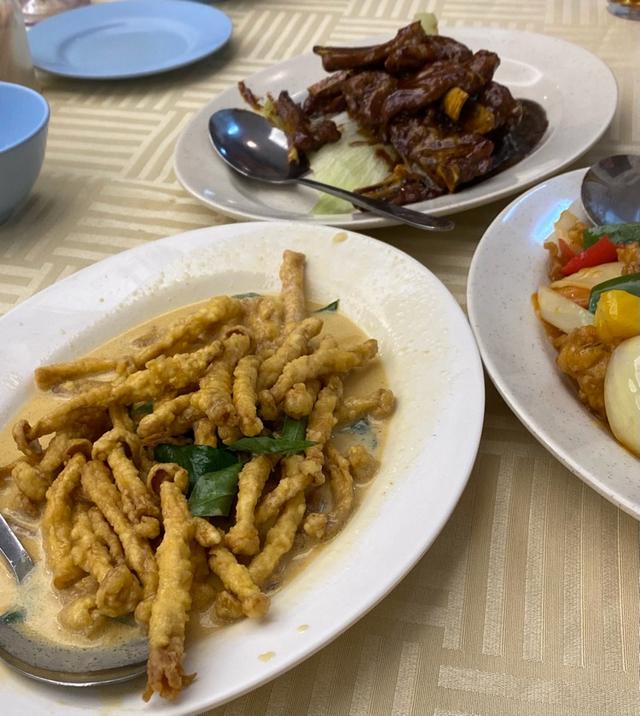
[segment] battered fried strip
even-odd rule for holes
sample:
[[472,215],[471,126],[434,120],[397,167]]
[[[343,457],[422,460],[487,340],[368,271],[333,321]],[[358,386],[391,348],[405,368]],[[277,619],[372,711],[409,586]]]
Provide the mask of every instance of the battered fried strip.
[[197,340],[200,335],[214,326],[235,317],[240,314],[241,306],[239,300],[226,296],[219,296],[211,299],[201,308],[194,313],[179,319],[170,326],[162,338],[141,350],[133,356],[133,362],[138,369],[144,366],[151,360],[170,350],[179,344],[181,349],[186,349]]
[[221,580],[227,590],[237,596],[240,601],[243,613],[250,618],[259,618],[265,615],[269,606],[269,599],[259,588],[250,575],[249,571],[244,565],[240,564],[229,550],[222,546],[217,546],[210,550],[209,564],[212,570]]
[[289,389],[296,383],[303,382],[323,376],[334,374],[343,374],[363,365],[374,357],[377,352],[377,343],[374,339],[370,339],[350,350],[345,350],[338,348],[319,349],[317,352],[297,358],[287,364],[271,390],[272,395],[277,403],[281,402]]
[[222,442],[226,445],[232,444],[238,440],[243,437],[241,430],[236,426],[224,425],[219,427],[218,432],[219,437]]
[[112,371],[116,369],[117,364],[116,360],[93,357],[87,357],[75,361],[48,365],[36,369],[34,373],[35,381],[38,388],[42,390],[47,390],[60,384],[68,380],[74,380],[91,375]]
[[260,547],[259,535],[254,523],[254,513],[256,505],[273,466],[274,459],[265,455],[258,455],[245,465],[239,475],[237,504],[236,505],[236,522],[225,536],[225,542],[229,549],[236,554],[252,556],[258,552]]
[[109,409],[109,415],[113,428],[117,429],[121,431],[135,435],[134,423],[127,408],[123,405],[112,405]]
[[157,537],[160,533],[159,510],[151,493],[140,477],[139,471],[135,464],[126,456],[123,445],[119,444],[110,451],[107,458],[108,464],[112,471],[116,485],[121,495],[124,512],[138,534],[149,539]]
[[185,674],[182,665],[186,627],[192,602],[191,595],[194,568],[191,556],[190,544],[194,534],[194,526],[185,497],[179,487],[174,482],[162,482],[160,490],[164,537],[157,551],[159,576],[158,591],[152,606],[149,628],[149,644],[150,650],[147,668],[148,681],[143,697],[147,702],[155,692],[165,698],[174,699],[182,689],[190,684],[196,676]]
[[322,473],[322,469],[324,462],[324,446],[330,438],[337,421],[335,415],[336,410],[342,397],[343,389],[342,380],[337,376],[332,376],[324,388],[320,392],[309,418],[306,434],[306,439],[316,443],[305,451],[305,463],[302,470],[311,474],[315,484],[320,484],[324,481]]
[[220,353],[222,349],[221,343],[217,341],[197,351],[166,357],[155,358],[147,363],[147,367],[126,377],[74,397],[37,422],[35,426],[26,434],[30,440],[63,428],[70,414],[76,409],[98,405],[106,407],[118,403],[127,405],[141,401],[151,400],[160,396],[167,390],[180,390],[197,381],[204,373],[209,365]]
[[223,620],[230,621],[240,619],[245,616],[242,609],[242,606],[236,597],[224,589],[218,593],[215,602],[215,612],[217,617]]
[[215,428],[215,427],[210,419],[206,418],[202,418],[193,423],[194,443],[198,445],[207,445],[216,448],[218,443]]
[[283,253],[283,258],[279,273],[281,282],[281,297],[284,309],[285,331],[289,331],[298,323],[304,319],[306,312],[304,289],[304,279],[305,255],[286,249]]
[[282,306],[279,300],[270,296],[243,300],[243,304],[245,319],[257,345],[270,344],[276,341],[282,332]]
[[356,422],[368,415],[378,419],[382,419],[388,417],[393,413],[395,406],[395,397],[392,391],[387,389],[379,389],[364,397],[354,397],[346,398],[341,404],[337,412],[338,425],[347,425]]
[[58,614],[58,619],[62,626],[72,631],[79,632],[89,637],[95,636],[106,624],[106,617],[98,611],[96,594],[82,595],[66,605]]
[[308,514],[303,523],[303,531],[309,536],[315,539],[320,540],[324,538],[327,526],[328,516],[326,513],[315,512]]
[[54,586],[58,589],[63,589],[71,585],[84,575],[84,571],[75,564],[71,555],[71,538],[73,503],[72,494],[80,484],[82,472],[87,462],[84,454],[78,453],[71,457],[69,461],[47,492],[47,499],[41,523],[44,549],[46,555],[48,567],[52,574]]
[[97,507],[94,506],[89,509],[88,514],[92,529],[97,538],[101,540],[108,548],[112,559],[116,563],[124,563],[125,559],[124,552],[120,541],[108,522]]
[[293,455],[284,458],[281,462],[281,478],[276,487],[264,497],[255,514],[255,524],[260,527],[276,516],[282,506],[289,500],[306,489],[313,482],[313,474],[302,470],[304,459],[302,455]]
[[194,540],[201,546],[207,549],[219,544],[222,542],[222,533],[218,529],[205,519],[198,517],[193,518],[194,526]]
[[347,458],[352,476],[355,482],[360,484],[368,482],[375,474],[379,466],[378,462],[367,450],[363,445],[355,445],[350,447],[347,454]]
[[11,472],[12,479],[23,494],[30,500],[36,503],[44,501],[47,491],[53,480],[53,474],[41,471],[39,467],[32,464],[26,460],[19,460],[14,466]]
[[320,390],[320,380],[309,380],[308,383],[296,383],[288,390],[284,398],[283,407],[285,414],[296,419],[300,419],[309,415],[311,412]]
[[242,433],[246,436],[252,437],[260,434],[263,429],[263,423],[257,416],[257,397],[256,388],[258,375],[259,359],[253,354],[240,359],[234,370],[233,395],[233,402]]
[[258,380],[258,390],[270,389],[275,383],[286,365],[293,360],[307,353],[309,349],[309,341],[321,331],[323,323],[319,317],[312,317],[305,320],[289,332],[282,344],[273,355],[265,359],[260,366]]
[[151,603],[156,593],[158,585],[158,566],[149,543],[139,535],[123,511],[121,496],[112,480],[109,470],[100,462],[92,461],[85,464],[82,470],[82,485],[89,498],[99,508],[118,536],[122,544],[128,566],[135,571],[143,586],[143,600],[136,609],[135,615],[137,620],[142,623],[148,622]]
[[194,540],[190,546],[193,575],[193,579],[191,591],[193,609],[200,611],[210,606],[213,602],[215,598],[216,590],[212,578],[212,574],[209,567],[207,550]]
[[75,507],[73,526],[71,532],[72,545],[71,554],[73,561],[86,572],[93,575],[99,585],[96,595],[96,605],[101,614],[111,617],[117,617],[132,613],[143,595],[139,582],[124,563],[114,564],[110,550],[94,532],[88,509],[85,505],[80,504]]
[[174,398],[154,407],[153,412],[141,418],[137,428],[138,435],[143,438],[164,434],[169,435],[178,435],[184,433],[194,421],[204,417],[204,411],[191,408],[192,392]]
[[281,558],[291,550],[296,533],[305,513],[305,499],[303,491],[299,493],[287,502],[279,518],[267,534],[263,550],[253,558],[248,568],[253,581],[259,586],[263,586],[279,564]]
[[348,460],[342,456],[338,450],[331,445],[327,445],[326,450],[327,466],[330,476],[329,482],[333,499],[333,507],[328,516],[328,521],[325,536],[330,537],[336,534],[342,527],[351,513],[353,505],[353,481]]
[[166,481],[175,482],[182,492],[186,492],[189,482],[189,476],[187,471],[176,463],[157,463],[152,466],[147,475],[146,484],[149,491],[157,495],[160,495],[160,487],[162,483]]
[[235,424],[236,417],[232,397],[232,384],[233,372],[239,360],[250,350],[250,339],[244,334],[236,333],[228,337],[224,342],[224,352],[221,358],[214,363],[200,381],[199,390],[191,396],[191,406],[203,413],[217,426],[228,424]]

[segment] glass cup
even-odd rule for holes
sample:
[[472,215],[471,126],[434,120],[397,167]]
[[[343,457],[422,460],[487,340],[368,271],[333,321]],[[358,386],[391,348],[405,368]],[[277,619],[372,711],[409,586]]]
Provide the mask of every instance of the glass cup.
[[24,85],[37,89],[36,80],[22,16],[18,0],[0,0],[0,81]]
[[22,0],[22,11],[26,25],[32,25],[45,18],[63,11],[72,9],[79,6],[89,4],[91,0]]
[[634,20],[640,20],[640,0],[609,0],[608,7],[609,12],[619,17]]

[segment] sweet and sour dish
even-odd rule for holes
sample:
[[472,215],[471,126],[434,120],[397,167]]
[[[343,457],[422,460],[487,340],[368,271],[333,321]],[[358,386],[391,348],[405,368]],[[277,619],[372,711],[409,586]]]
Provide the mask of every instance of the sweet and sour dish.
[[608,425],[616,439],[635,454],[640,455],[640,341],[640,224],[620,224],[595,227],[587,225],[566,210],[556,224],[554,234],[544,245],[549,254],[548,274],[551,284],[540,288],[534,298],[537,310],[558,353],[556,362],[560,370],[572,379],[577,387],[579,398],[594,414]]
[[358,500],[358,486],[367,483],[376,472],[384,419],[394,410],[394,395],[385,386],[376,340],[368,339],[337,310],[337,301],[317,311],[307,304],[304,289],[305,256],[286,250],[281,266],[281,294],[220,296],[145,324],[83,359],[39,368],[34,375],[39,388],[50,393],[41,411],[24,411],[11,430],[17,453],[0,470],[0,507],[3,514],[36,553],[41,536],[43,569],[60,609],[49,634],[76,633],[85,639],[104,640],[123,624],[148,633],[149,653],[146,701],[155,693],[171,700],[196,677],[183,669],[187,625],[191,613],[205,613],[216,622],[265,616],[273,593],[297,558],[307,556],[341,530]]
[[388,162],[388,175],[382,182],[357,189],[362,194],[400,204],[410,203],[433,198],[452,192],[513,165],[531,151],[541,139],[548,125],[544,110],[533,102],[515,99],[508,88],[492,79],[501,61],[497,54],[484,49],[474,52],[453,38],[426,33],[420,20],[400,29],[392,40],[378,45],[363,47],[313,47],[329,75],[309,87],[306,98],[297,103],[285,89],[275,98],[269,95],[262,101],[241,81],[240,92],[249,105],[264,115],[285,132],[289,143],[291,161],[296,161],[299,153],[310,153],[341,139],[341,132],[336,116],[346,112],[350,121],[357,123],[361,140],[376,146],[376,153]]

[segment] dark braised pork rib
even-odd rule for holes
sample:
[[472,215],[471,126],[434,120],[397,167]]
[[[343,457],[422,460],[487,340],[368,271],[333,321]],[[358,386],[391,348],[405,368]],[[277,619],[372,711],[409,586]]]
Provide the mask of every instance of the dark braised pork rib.
[[[508,89],[492,80],[501,59],[494,53],[483,49],[475,53],[452,38],[427,35],[418,21],[400,29],[392,40],[375,46],[349,48],[316,46],[313,51],[320,56],[325,70],[332,73],[308,88],[308,95],[302,105],[295,103],[285,91],[275,100],[269,95],[263,105],[242,82],[239,88],[246,101],[286,132],[295,159],[297,151],[308,152],[339,139],[340,132],[331,118],[345,110],[372,143],[387,143],[402,161],[381,184],[360,189],[360,193],[403,204],[440,196],[507,166],[506,149],[512,145],[507,140],[520,124],[536,128],[529,140],[532,148],[546,130],[546,117],[537,122],[521,122],[524,105],[513,97]],[[519,141],[520,154],[516,160],[522,157],[523,141]]]

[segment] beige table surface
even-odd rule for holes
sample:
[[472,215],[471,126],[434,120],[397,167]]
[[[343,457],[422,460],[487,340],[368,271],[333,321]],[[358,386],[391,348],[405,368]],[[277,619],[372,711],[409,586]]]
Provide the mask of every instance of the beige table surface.
[[[485,426],[477,463],[464,495],[438,540],[407,578],[376,608],[335,642],[279,679],[211,713],[233,715],[309,714],[479,716],[527,714],[640,714],[638,589],[639,585],[638,524],[569,473],[531,437],[488,384]],[[44,78],[45,93],[53,109],[45,167],[25,211],[0,229],[0,310],[5,312],[36,291],[108,255],[172,234],[229,220],[190,199],[177,182],[171,167],[174,143],[194,112],[221,90],[269,64],[307,50],[318,41],[342,42],[398,27],[420,9],[433,10],[446,25],[487,25],[539,31],[570,40],[598,54],[611,65],[620,86],[620,107],[607,135],[577,166],[616,151],[640,150],[640,24],[612,18],[599,0],[230,0],[217,4],[233,18],[234,38],[227,50],[192,67],[153,78],[102,84]],[[427,236],[403,227],[370,232],[415,256],[441,278],[463,306],[468,265],[483,231],[506,201],[459,215],[457,232],[451,236]]]

